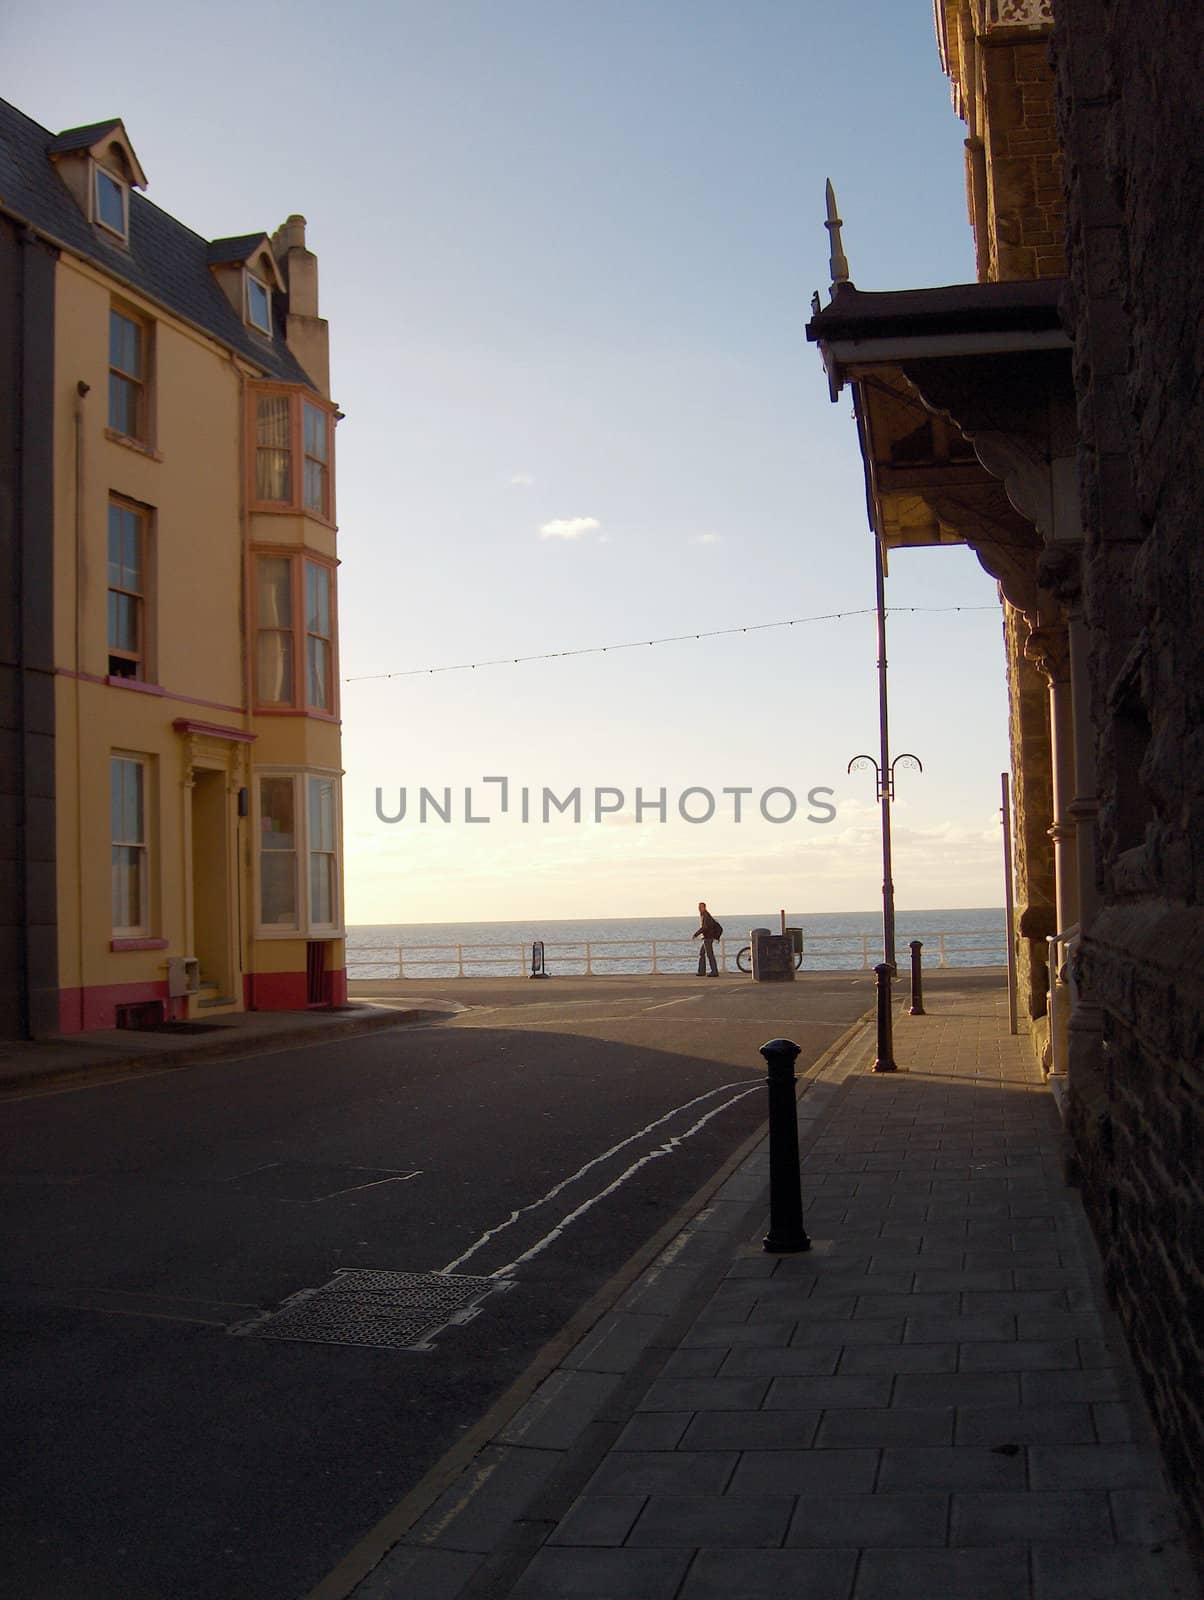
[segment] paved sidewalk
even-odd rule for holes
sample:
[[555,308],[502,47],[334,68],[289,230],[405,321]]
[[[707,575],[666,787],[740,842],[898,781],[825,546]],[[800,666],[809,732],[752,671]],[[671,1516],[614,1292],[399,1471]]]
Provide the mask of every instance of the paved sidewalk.
[[354,1593],[356,1600],[570,1600],[783,1600],[1194,1600],[1199,1593],[1122,1341],[1102,1297],[1095,1252],[1077,1195],[1061,1180],[1058,1112],[1023,1039],[1008,1036],[1005,995],[947,991],[931,999],[929,1017],[896,1020],[896,1075],[872,1075],[873,1037],[864,1030],[830,1061],[799,1103],[809,1253],[771,1258],[762,1251],[768,1158],[763,1145],[751,1153],[515,1415],[502,1422],[417,1516],[400,1515],[310,1599]]
[[141,1071],[180,1067],[207,1060],[228,1059],[316,1044],[451,1013],[462,1008],[444,1000],[418,999],[403,1006],[397,1003],[350,1003],[342,1007],[304,1011],[261,1011],[224,1014],[207,1021],[167,1025],[154,1029],[113,1029],[67,1035],[45,1040],[0,1043],[0,1097],[94,1080],[98,1082]]

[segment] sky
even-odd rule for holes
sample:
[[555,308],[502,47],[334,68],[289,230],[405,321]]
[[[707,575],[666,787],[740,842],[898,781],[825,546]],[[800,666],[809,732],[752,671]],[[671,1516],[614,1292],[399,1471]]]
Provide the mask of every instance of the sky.
[[[864,0],[855,8],[795,0],[444,0],[167,7],[129,0],[119,28],[93,6],[65,0],[36,27],[10,7],[0,26],[6,97],[53,131],[120,115],[149,178],[148,197],[208,238],[272,229],[292,211],[305,215],[330,329],[333,397],[346,415],[337,436],[346,896],[348,924],[690,914],[694,905],[852,912],[881,904],[881,839],[872,773],[845,769],[879,740],[873,549],[849,393],[832,404],[818,354],[803,336],[813,291],[829,289],[824,179],[834,181],[853,281],[865,290],[973,281],[960,125],[937,59],[930,0]],[[893,876],[900,910],[1002,905],[1000,774],[1009,765],[1001,622],[996,586],[966,548],[895,552],[887,582],[891,750],[916,753],[924,770],[898,772]],[[680,636],[678,642],[514,664],[519,658]]]

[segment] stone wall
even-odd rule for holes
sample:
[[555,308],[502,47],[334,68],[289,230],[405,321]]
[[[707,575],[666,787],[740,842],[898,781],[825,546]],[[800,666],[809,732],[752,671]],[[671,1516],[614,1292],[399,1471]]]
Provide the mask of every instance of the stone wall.
[[1064,200],[1060,153],[1056,139],[1054,89],[1046,39],[1025,34],[1016,39],[1012,30],[988,33],[982,42],[984,90],[987,111],[986,134],[987,187],[992,202],[991,256],[987,275],[993,279],[1020,279],[1062,275],[1065,270],[1064,241]]
[[1125,1325],[1192,1529],[1204,1544],[1204,1238],[1204,739],[1204,543],[1201,539],[1204,335],[1199,293],[1199,243],[1204,227],[1200,158],[1204,126],[1198,67],[1204,56],[1204,10],[1172,0],[1058,0],[1054,40],[1060,130],[1066,158],[1068,249],[1085,534],[1084,599],[1091,644],[1091,707],[1099,805],[1099,909],[1084,937],[1081,966],[1085,997],[1102,1012],[1103,1046],[1097,1057],[1071,1066],[1068,1126],[1088,1208],[1103,1254],[1108,1284]]

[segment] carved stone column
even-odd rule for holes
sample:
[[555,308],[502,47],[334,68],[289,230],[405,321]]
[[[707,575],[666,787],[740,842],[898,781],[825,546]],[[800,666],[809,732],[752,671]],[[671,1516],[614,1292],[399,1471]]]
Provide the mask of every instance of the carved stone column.
[[[1035,663],[1049,685],[1054,809],[1049,835],[1053,842],[1058,933],[1063,934],[1080,924],[1079,874],[1076,844],[1077,826],[1073,808],[1076,794],[1075,757],[1075,730],[1071,684],[1070,640],[1066,623],[1056,622],[1034,628],[1025,646],[1025,655]],[[1069,1028],[1075,986],[1070,981],[1069,963],[1072,952],[1064,945],[1058,948],[1050,969],[1051,1007],[1049,1052],[1045,1064],[1048,1070],[1060,1074],[1067,1073]]]
[[1053,820],[1048,834],[1054,843],[1056,901],[1059,932],[1064,931],[1079,921],[1079,886],[1075,851],[1076,825],[1072,807],[1075,797],[1075,746],[1069,635],[1064,621],[1033,628],[1025,645],[1025,656],[1035,664],[1049,685],[1051,744],[1053,776]]

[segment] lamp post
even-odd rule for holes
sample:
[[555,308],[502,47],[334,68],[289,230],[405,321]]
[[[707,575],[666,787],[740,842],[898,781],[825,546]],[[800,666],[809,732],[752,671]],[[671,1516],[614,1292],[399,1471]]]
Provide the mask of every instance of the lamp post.
[[883,552],[880,539],[875,535],[877,636],[878,650],[880,760],[864,753],[849,760],[847,771],[874,769],[877,795],[881,808],[883,879],[883,931],[884,961],[896,972],[894,892],[892,871],[890,806],[895,796],[895,770],[897,766],[923,771],[919,758],[907,752],[891,760],[889,751],[884,574]]

